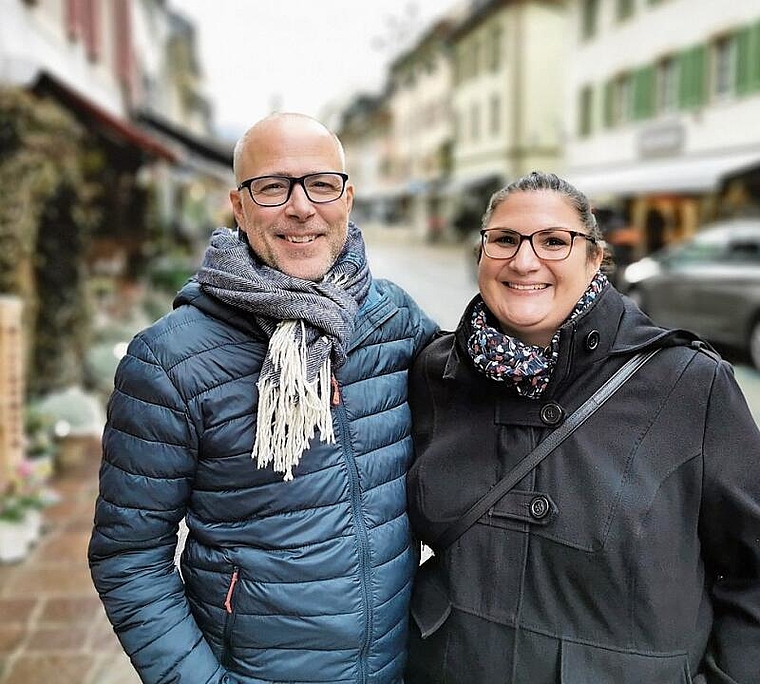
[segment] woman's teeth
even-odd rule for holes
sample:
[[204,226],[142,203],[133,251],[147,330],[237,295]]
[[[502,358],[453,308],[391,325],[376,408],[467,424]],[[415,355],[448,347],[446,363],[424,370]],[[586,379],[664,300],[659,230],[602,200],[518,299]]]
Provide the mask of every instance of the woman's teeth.
[[543,284],[529,284],[511,283],[507,283],[508,287],[512,289],[521,290],[540,290],[545,289],[549,285]]

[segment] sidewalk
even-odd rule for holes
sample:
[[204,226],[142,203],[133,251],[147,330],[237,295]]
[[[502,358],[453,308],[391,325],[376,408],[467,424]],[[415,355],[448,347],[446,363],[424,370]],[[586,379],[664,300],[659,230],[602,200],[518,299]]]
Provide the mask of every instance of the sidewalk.
[[86,554],[92,524],[100,454],[99,444],[94,441],[79,466],[70,467],[52,480],[51,485],[61,497],[60,502],[44,511],[46,531],[31,554],[22,563],[0,566],[0,684],[139,684],[140,680],[124,655],[105,615],[90,578]]

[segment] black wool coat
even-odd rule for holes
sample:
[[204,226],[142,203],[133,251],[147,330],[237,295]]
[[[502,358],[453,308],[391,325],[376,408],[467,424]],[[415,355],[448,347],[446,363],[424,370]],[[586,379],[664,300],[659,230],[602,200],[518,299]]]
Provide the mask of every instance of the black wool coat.
[[686,684],[690,682],[757,684],[760,680],[760,434],[728,364],[691,334],[660,329],[610,285],[587,311],[561,328],[559,362],[541,399],[520,398],[511,385],[490,380],[475,370],[464,347],[470,332],[470,304],[456,332],[442,335],[428,346],[413,367],[410,390],[417,458],[407,478],[410,516],[417,537],[429,544],[553,430],[546,417],[570,414],[639,349],[665,347],[603,406],[451,546],[438,552],[417,574],[407,684]]

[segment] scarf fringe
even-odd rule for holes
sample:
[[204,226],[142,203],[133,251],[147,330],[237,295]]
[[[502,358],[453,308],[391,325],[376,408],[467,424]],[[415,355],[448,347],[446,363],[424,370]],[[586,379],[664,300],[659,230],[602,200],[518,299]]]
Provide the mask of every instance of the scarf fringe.
[[318,429],[323,442],[335,443],[330,404],[331,361],[329,356],[324,360],[315,379],[311,382],[307,381],[306,365],[307,355],[304,321],[286,320],[279,323],[270,340],[268,351],[274,372],[260,376],[257,386],[259,390],[258,415],[255,441],[252,456],[260,469],[273,464],[274,471],[284,473],[284,481],[293,480],[293,471]]

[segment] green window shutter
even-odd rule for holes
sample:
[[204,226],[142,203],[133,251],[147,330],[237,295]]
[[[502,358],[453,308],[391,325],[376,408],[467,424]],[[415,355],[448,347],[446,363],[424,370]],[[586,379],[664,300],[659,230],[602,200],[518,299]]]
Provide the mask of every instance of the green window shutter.
[[707,80],[708,52],[706,46],[702,45],[694,48],[694,103],[696,107],[705,103],[707,99]]
[[604,117],[603,119],[605,127],[609,128],[612,127],[614,122],[613,117],[615,82],[611,81],[604,85]]
[[697,46],[687,50],[679,55],[679,107],[686,109],[696,107],[704,103],[706,96],[706,78],[707,52],[705,46]]
[[656,93],[655,88],[655,70],[653,66],[645,66],[636,71],[633,76],[633,110],[632,114],[634,119],[642,119],[650,117],[654,114]]
[[690,105],[690,88],[689,83],[691,71],[691,51],[686,51],[678,54],[678,104],[680,108],[688,108]]
[[751,89],[755,91],[760,90],[760,22],[756,22],[751,30],[752,39],[751,42],[750,63],[750,75]]
[[748,93],[751,87],[752,53],[753,31],[751,27],[746,27],[738,32],[736,38],[736,58],[735,87],[737,94],[742,95]]
[[578,132],[580,137],[586,137],[592,132],[593,124],[593,88],[590,84],[582,88],[579,93],[579,107]]

